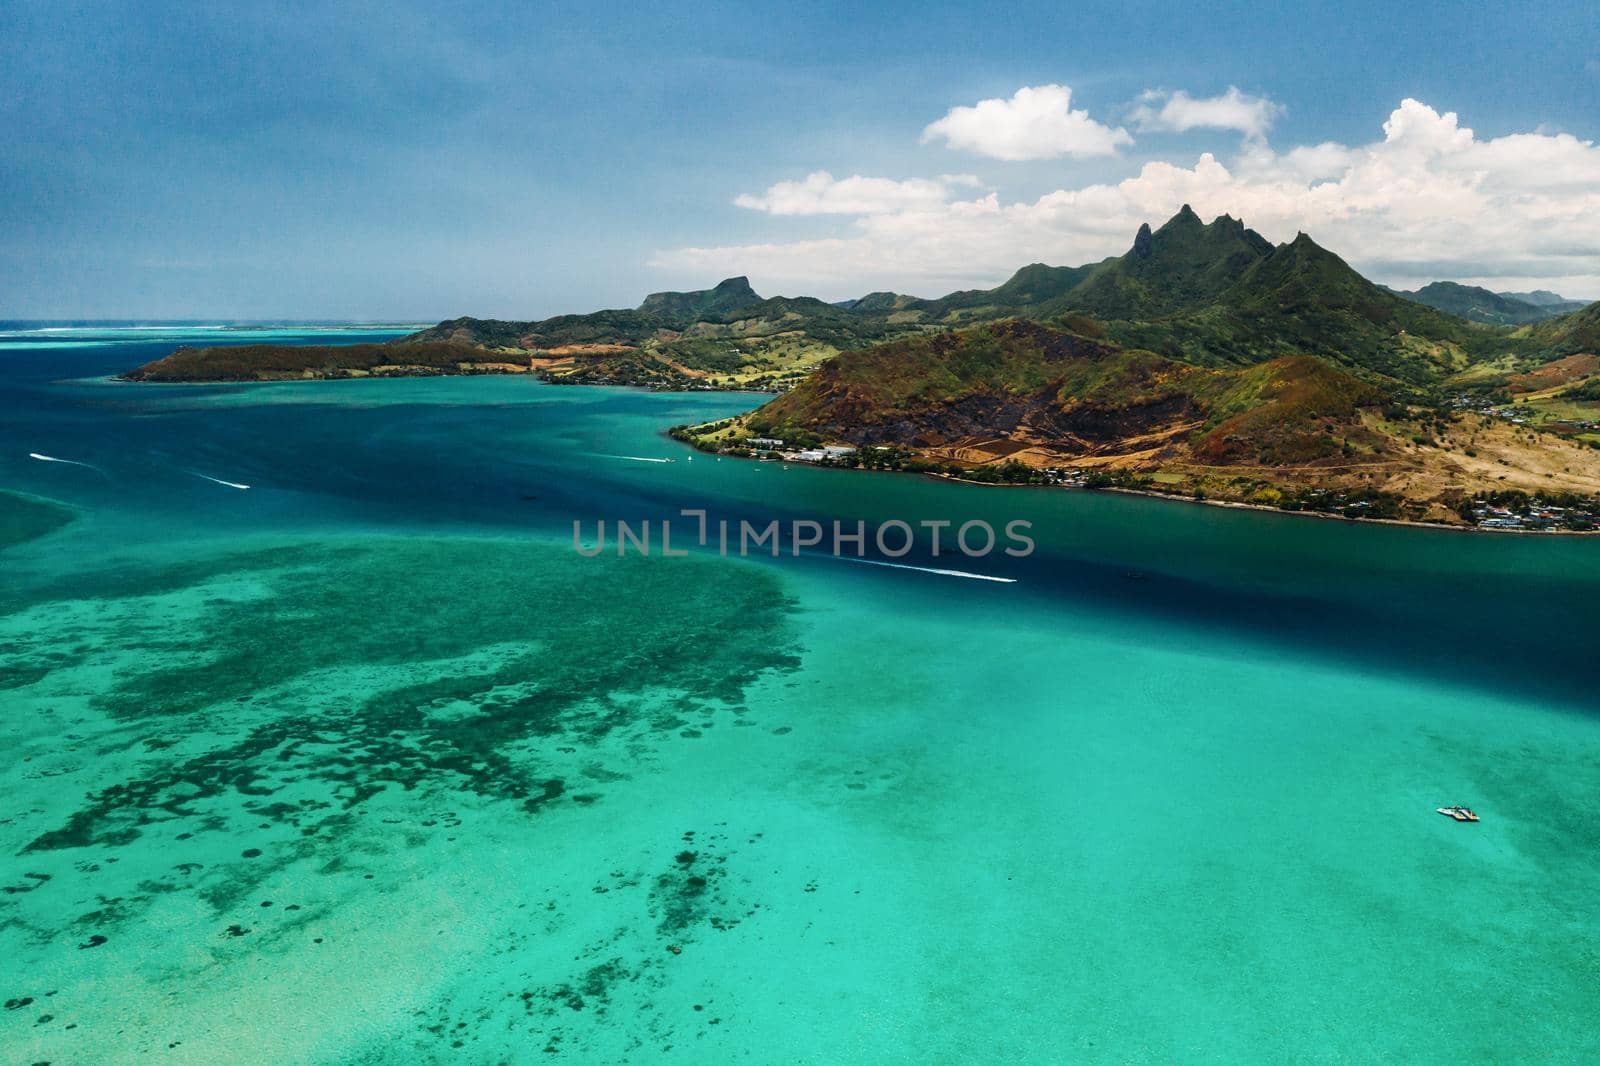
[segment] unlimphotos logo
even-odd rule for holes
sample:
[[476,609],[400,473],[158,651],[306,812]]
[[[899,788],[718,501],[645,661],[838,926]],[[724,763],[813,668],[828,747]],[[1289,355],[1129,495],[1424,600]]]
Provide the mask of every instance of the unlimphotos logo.
[[[1003,539],[989,522],[977,518],[957,525],[950,520],[921,520],[915,523],[893,518],[869,527],[865,521],[845,522],[834,519],[829,530],[822,522],[806,519],[772,519],[763,524],[745,519],[712,521],[704,509],[683,509],[679,516],[694,520],[696,527],[689,540],[703,549],[714,545],[720,555],[789,554],[797,556],[810,548],[837,556],[865,557],[869,543],[885,558],[902,558],[916,546],[919,529],[928,533],[932,556],[956,552],[969,558],[984,558],[999,548],[1009,557],[1028,557],[1035,548],[1028,520],[1013,520],[1005,524]],[[612,521],[614,554],[676,557],[690,554],[682,538],[674,548],[674,529],[671,519],[630,521]],[[573,521],[573,549],[583,557],[596,557],[607,550],[607,520],[597,520],[593,539],[585,541],[582,521]]]

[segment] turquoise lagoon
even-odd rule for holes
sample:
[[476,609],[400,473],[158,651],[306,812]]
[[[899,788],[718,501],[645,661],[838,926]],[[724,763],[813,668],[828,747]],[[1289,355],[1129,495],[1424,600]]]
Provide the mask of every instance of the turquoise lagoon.
[[[118,385],[104,378],[213,331],[84,329],[0,335],[0,1021],[4,1061],[341,1062],[1586,1062],[1600,1054],[1600,540],[1474,535],[1340,523],[1060,490],[1008,490],[693,456],[661,430],[745,410],[760,397],[555,387],[512,377],[183,387]],[[571,524],[669,518],[685,507],[732,519],[1032,521],[1031,558],[933,559],[924,543],[905,563],[1014,579],[1007,584],[808,557],[580,558]],[[227,335],[324,343],[330,334],[287,329]],[[1473,804],[1484,821],[1458,826],[1433,808]]]

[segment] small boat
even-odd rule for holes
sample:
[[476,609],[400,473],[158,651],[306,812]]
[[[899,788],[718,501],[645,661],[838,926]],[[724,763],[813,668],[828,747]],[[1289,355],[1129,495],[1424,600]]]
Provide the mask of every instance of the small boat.
[[1468,807],[1458,806],[1436,808],[1437,813],[1450,817],[1459,822],[1476,822],[1480,820],[1479,816]]

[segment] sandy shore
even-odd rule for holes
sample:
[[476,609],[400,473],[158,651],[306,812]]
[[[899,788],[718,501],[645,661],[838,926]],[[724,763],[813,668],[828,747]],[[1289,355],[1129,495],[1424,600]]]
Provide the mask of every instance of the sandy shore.
[[[1355,518],[1333,513],[1301,510],[1293,511],[1267,505],[1216,499],[1200,499],[1150,490],[1114,486],[1092,489],[1081,486],[1011,484],[971,480],[947,474],[908,471],[878,470],[844,467],[827,467],[798,460],[782,460],[796,465],[873,474],[904,474],[988,488],[1110,492],[1187,504],[1254,511],[1292,517],[1315,518],[1364,525],[1385,525],[1418,529],[1470,534],[1496,534],[1586,537],[1600,535],[1600,530],[1583,531],[1567,530],[1501,529],[1384,518]],[[751,459],[747,461],[769,461]]]

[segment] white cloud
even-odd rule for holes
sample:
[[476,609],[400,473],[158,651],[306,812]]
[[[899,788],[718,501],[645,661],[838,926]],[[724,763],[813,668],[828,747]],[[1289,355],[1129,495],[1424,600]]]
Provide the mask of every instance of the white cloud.
[[1506,279],[1500,288],[1553,288],[1575,298],[1600,298],[1600,145],[1565,134],[1521,133],[1481,140],[1455,116],[1408,98],[1383,122],[1381,138],[1359,146],[1326,143],[1281,151],[1250,141],[1227,163],[1206,152],[1192,163],[1151,161],[1120,181],[1057,189],[1031,200],[1003,202],[998,195],[932,200],[860,215],[841,232],[799,242],[677,249],[656,255],[654,266],[692,276],[751,274],[761,290],[804,292],[834,298],[885,288],[932,296],[957,288],[996,283],[1028,261],[1075,265],[1126,251],[1140,223],[1160,224],[1187,201],[1205,218],[1228,212],[1277,242],[1304,231],[1376,280],[1404,284],[1441,278]]
[[1285,109],[1268,98],[1246,94],[1230,86],[1224,94],[1207,98],[1196,98],[1181,90],[1171,93],[1152,91],[1143,94],[1131,117],[1140,131],[1183,132],[1199,128],[1235,130],[1252,139],[1264,139],[1272,123]]
[[867,214],[935,207],[948,201],[952,186],[981,184],[972,175],[943,175],[936,179],[912,179],[903,181],[854,175],[837,180],[828,171],[816,171],[799,181],[779,181],[760,195],[742,194],[733,201],[737,206],[778,215]]
[[977,105],[953,107],[945,116],[924,128],[922,143],[943,139],[947,146],[1006,161],[1038,160],[1068,156],[1082,157],[1115,155],[1119,147],[1134,143],[1125,129],[1109,127],[1090,118],[1086,110],[1071,110],[1071,89],[1064,85],[1050,84],[1018,89],[1010,99],[997,98],[980,101]]

